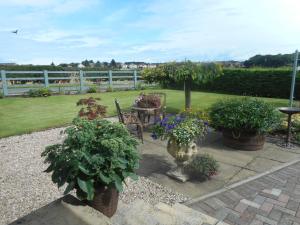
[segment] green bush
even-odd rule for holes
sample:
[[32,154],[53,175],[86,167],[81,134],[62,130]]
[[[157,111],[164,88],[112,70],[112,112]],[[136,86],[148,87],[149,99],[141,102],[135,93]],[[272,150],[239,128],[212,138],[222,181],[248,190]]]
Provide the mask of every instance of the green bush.
[[4,96],[0,91],[0,99],[4,98]]
[[245,131],[251,133],[258,133],[262,134],[268,132],[273,129],[278,127],[281,122],[280,113],[270,104],[258,99],[254,98],[246,97],[236,98],[226,100],[222,100],[217,102],[212,106],[209,114],[212,126],[218,129],[228,129],[237,132]]
[[195,156],[194,156],[190,163],[185,166],[185,170],[192,178],[197,179],[203,180],[204,179],[208,179],[212,176],[217,174],[219,168],[219,164],[218,163],[213,157],[208,154],[200,154]]
[[81,199],[93,200],[96,189],[101,186],[115,187],[118,191],[122,191],[124,179],[128,177],[137,178],[135,171],[138,167],[139,163],[139,157],[136,149],[138,142],[130,134],[124,125],[100,119],[89,120],[77,118],[73,121],[73,125],[65,130],[67,137],[62,144],[47,146],[42,155],[45,159],[45,163],[50,163],[49,167],[44,172],[52,172],[52,181],[60,187],[68,183],[64,193],[66,194],[75,188],[77,196]]
[[46,88],[42,88],[38,89],[30,89],[28,93],[28,96],[31,97],[46,97],[51,96],[52,93],[50,89]]
[[90,87],[87,91],[87,93],[97,93],[97,88],[95,87]]

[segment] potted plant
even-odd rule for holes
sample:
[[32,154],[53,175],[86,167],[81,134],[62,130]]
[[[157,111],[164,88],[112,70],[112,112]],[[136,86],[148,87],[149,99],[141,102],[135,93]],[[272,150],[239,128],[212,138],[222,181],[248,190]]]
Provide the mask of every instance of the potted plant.
[[159,108],[161,105],[161,101],[160,96],[153,94],[146,95],[145,93],[141,93],[137,98],[135,101],[135,105],[142,108]]
[[265,134],[274,128],[276,128],[280,122],[280,116],[273,106],[261,100],[254,98],[244,97],[242,98],[234,98],[223,101],[219,101],[212,106],[210,113],[211,125],[217,129],[221,130],[223,134],[223,143],[227,146],[237,149],[246,150],[258,150],[263,148],[265,141]]
[[122,185],[127,177],[137,178],[135,171],[138,167],[139,157],[136,149],[138,142],[133,138],[122,124],[100,119],[90,120],[79,118],[73,120],[73,126],[66,129],[67,138],[62,143],[48,146],[42,154],[45,159],[45,163],[50,163],[49,167],[44,172],[52,172],[52,181],[60,187],[67,183],[67,186],[64,193],[66,194],[75,189],[77,197],[109,217],[113,215],[117,209],[118,195],[122,190]]
[[189,161],[197,152],[197,146],[195,142],[195,138],[204,137],[207,132],[207,124],[202,120],[198,118],[192,117],[185,115],[171,115],[173,116],[168,116],[161,120],[152,128],[152,138],[157,139],[159,138],[168,140],[167,145],[167,150],[170,155],[175,158],[175,160],[177,167],[169,171],[168,175],[177,179],[183,182],[189,179],[188,175],[185,173],[184,168]]

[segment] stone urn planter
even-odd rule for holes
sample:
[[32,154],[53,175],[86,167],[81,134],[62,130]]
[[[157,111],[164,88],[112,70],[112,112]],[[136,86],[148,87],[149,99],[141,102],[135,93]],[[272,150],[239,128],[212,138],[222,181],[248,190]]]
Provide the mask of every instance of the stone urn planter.
[[265,141],[265,135],[253,133],[242,131],[236,132],[232,130],[226,129],[225,128],[222,132],[223,136],[223,144],[228,147],[234,148],[235,149],[253,151],[262,149],[264,145]]
[[186,164],[190,161],[195,154],[197,154],[197,147],[196,143],[192,142],[190,144],[186,145],[178,145],[175,139],[170,138],[168,141],[167,146],[167,150],[170,155],[175,159],[175,162],[178,166],[174,168],[167,172],[167,174],[171,177],[183,182],[188,181],[189,177],[187,173],[185,173],[184,168]]
[[111,217],[115,214],[118,205],[119,193],[116,188],[113,187],[101,186],[96,189],[94,199],[91,201],[86,201],[86,203],[95,209],[99,211],[105,215],[110,218]]

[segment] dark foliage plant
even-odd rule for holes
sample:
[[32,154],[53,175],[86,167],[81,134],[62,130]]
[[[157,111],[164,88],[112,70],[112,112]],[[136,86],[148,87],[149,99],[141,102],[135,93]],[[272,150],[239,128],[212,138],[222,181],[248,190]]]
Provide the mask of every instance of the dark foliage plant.
[[46,97],[51,96],[52,93],[50,89],[48,88],[42,88],[38,89],[30,89],[28,93],[28,96],[31,97]]
[[106,114],[106,109],[107,107],[102,105],[97,102],[101,100],[100,98],[95,98],[91,97],[86,99],[81,99],[77,102],[77,106],[83,106],[80,110],[78,114],[79,117],[88,118],[86,119],[92,120],[98,118],[103,118]]
[[268,132],[278,127],[281,122],[281,118],[279,112],[270,104],[255,98],[243,97],[241,98],[235,98],[224,100],[218,101],[212,106],[209,114],[212,126],[218,129],[227,129],[231,130],[235,132],[245,132],[259,134],[263,134]]
[[210,178],[211,176],[216,175],[219,169],[219,165],[218,163],[211,155],[207,154],[200,154],[195,156],[194,156],[190,163],[189,163],[185,166],[185,170],[192,178],[196,179],[205,180]]
[[68,135],[62,144],[57,144],[46,147],[41,157],[45,157],[45,162],[51,165],[44,171],[49,173],[52,172],[52,180],[58,187],[62,187],[66,183],[68,184],[64,193],[66,194],[75,188],[77,196],[81,199],[93,200],[96,189],[101,186],[114,187],[119,191],[122,191],[124,181],[128,176],[137,179],[135,171],[138,167],[139,163],[139,157],[136,149],[138,142],[133,138],[122,124],[99,119],[91,120],[76,118],[73,122],[73,126],[67,128],[65,132]]

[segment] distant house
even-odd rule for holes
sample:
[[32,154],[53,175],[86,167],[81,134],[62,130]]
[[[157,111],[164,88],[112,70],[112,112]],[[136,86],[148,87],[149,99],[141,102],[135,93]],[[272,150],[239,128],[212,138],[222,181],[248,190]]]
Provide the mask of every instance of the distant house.
[[78,64],[77,68],[78,67],[79,68],[85,68],[85,67],[82,63]]

